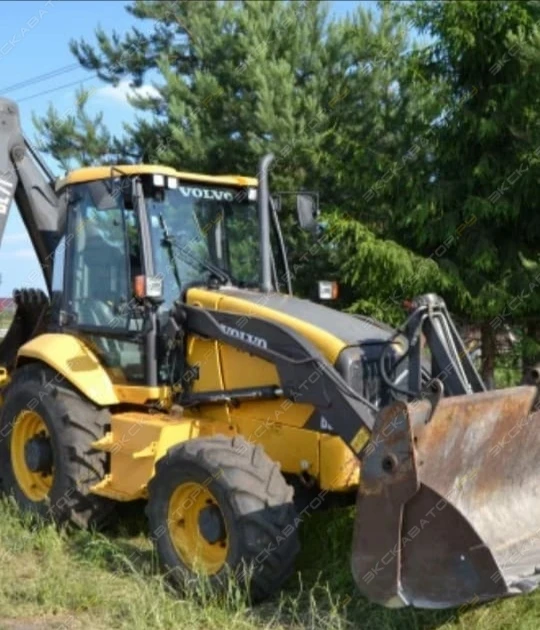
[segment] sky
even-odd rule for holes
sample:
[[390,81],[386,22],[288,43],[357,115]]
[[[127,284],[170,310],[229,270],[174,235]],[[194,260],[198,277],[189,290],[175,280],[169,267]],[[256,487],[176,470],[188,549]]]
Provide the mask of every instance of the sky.
[[[112,133],[121,133],[123,123],[133,119],[133,114],[128,102],[129,85],[127,81],[115,88],[102,82],[90,72],[78,67],[38,83],[15,89],[11,87],[39,76],[60,70],[77,63],[69,48],[70,39],[82,39],[95,42],[94,31],[99,25],[109,32],[113,29],[123,34],[135,25],[144,30],[145,24],[131,16],[125,9],[126,0],[45,0],[27,1],[5,0],[0,3],[0,95],[16,100],[20,106],[22,128],[25,135],[35,142],[36,134],[32,121],[32,114],[43,115],[51,103],[62,113],[69,113],[73,108],[75,91],[81,85],[92,91],[88,109],[91,113],[104,112],[104,122]],[[13,203],[0,249],[0,297],[10,297],[14,288],[27,286],[44,287],[36,257],[15,205]],[[360,2],[351,0],[330,2],[331,15],[339,17],[353,11]],[[45,158],[57,176],[61,174],[53,161]],[[374,8],[375,2],[365,0],[364,5]]]

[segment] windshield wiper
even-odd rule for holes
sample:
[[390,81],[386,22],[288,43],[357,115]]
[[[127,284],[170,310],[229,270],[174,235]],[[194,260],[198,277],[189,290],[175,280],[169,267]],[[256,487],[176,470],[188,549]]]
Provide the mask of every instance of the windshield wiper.
[[194,268],[205,269],[211,273],[224,284],[227,284],[231,279],[229,275],[222,269],[210,262],[198,257],[190,251],[178,245],[174,236],[171,235],[162,213],[160,213],[159,217],[162,230],[162,241],[167,247],[174,262],[173,264],[175,276],[181,287],[178,270],[173,251],[184,257],[184,260]]
[[168,227],[162,214],[160,212],[159,219],[162,230],[162,243],[166,246],[173,273],[177,282],[179,290],[182,285],[178,268],[177,262],[173,252],[173,242],[171,239]]

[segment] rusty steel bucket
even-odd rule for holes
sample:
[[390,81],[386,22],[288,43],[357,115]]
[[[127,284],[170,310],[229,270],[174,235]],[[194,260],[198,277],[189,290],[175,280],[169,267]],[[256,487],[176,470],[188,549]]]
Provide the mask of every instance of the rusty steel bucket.
[[388,607],[411,606],[423,608],[446,608],[529,592],[540,583],[540,413],[532,409],[537,390],[533,387],[518,387],[509,389],[441,399],[437,402],[423,400],[407,404],[398,402],[379,412],[370,442],[364,451],[354,531],[352,561],[353,574],[360,591],[370,599]]

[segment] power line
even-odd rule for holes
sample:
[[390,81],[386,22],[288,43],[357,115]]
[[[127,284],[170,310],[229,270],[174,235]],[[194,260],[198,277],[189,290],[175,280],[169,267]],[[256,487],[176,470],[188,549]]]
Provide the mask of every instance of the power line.
[[31,78],[8,86],[0,90],[1,95],[33,85],[56,77],[66,73],[73,71],[81,67],[77,62],[40,75]]
[[16,100],[20,103],[25,101],[52,93],[75,85],[84,83],[87,81],[97,77],[97,73],[90,76],[79,80],[64,84],[60,86],[44,91],[22,98]]

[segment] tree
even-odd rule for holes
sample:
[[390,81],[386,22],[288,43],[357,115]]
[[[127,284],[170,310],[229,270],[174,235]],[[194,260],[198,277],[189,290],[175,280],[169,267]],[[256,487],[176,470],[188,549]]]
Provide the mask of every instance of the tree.
[[440,268],[436,257],[419,250],[411,251],[416,241],[407,237],[407,230],[396,228],[406,220],[406,210],[395,202],[396,195],[407,193],[408,183],[400,172],[410,160],[411,147],[426,153],[427,142],[420,135],[426,120],[433,119],[437,110],[437,90],[419,90],[411,80],[407,53],[411,45],[410,31],[404,21],[396,20],[392,6],[383,2],[378,16],[360,6],[350,17],[332,24],[325,43],[325,61],[322,84],[328,91],[322,99],[327,105],[328,127],[322,139],[321,149],[314,162],[310,180],[322,192],[326,207],[325,217],[326,228],[315,247],[318,259],[309,261],[311,273],[341,282],[340,299],[336,306],[396,323],[404,321],[403,301],[429,291],[445,291],[460,298],[464,292],[460,280]]
[[[126,128],[125,138],[112,144],[115,152],[120,146],[132,160],[164,162],[183,170],[254,173],[260,156],[272,150],[276,157],[272,169],[274,191],[318,187],[324,208],[346,207],[358,189],[384,169],[374,158],[379,150],[374,145],[388,145],[396,128],[399,104],[390,89],[396,60],[406,44],[404,29],[393,26],[387,9],[379,21],[361,6],[352,18],[331,22],[322,2],[136,2],[127,10],[152,26],[145,34],[139,28],[123,35],[97,30],[97,45],[83,41],[73,42],[71,47],[81,64],[114,85],[128,76],[136,87],[153,77],[156,92],[150,97],[129,99],[140,114],[135,124]],[[309,295],[316,277],[340,276],[340,261],[324,239],[315,244],[295,228],[289,211],[280,217],[285,226],[296,290]],[[51,138],[46,148],[53,152],[69,143],[74,131],[52,110],[48,127],[58,131],[60,138]],[[355,154],[355,147],[363,147],[364,161],[360,180],[342,165]],[[385,132],[389,119],[395,125],[392,132]],[[347,143],[335,141],[352,132]],[[104,151],[101,147],[95,156],[99,161]],[[347,120],[354,114],[355,128]],[[71,157],[79,159],[78,151],[74,150]]]
[[[118,157],[113,140],[103,121],[103,112],[93,117],[87,112],[87,106],[90,93],[83,89],[79,89],[76,94],[75,103],[72,111],[61,115],[52,104],[43,119],[33,115],[33,122],[39,135],[39,149],[53,156],[64,170],[68,171],[75,166],[89,166],[98,161],[102,163],[118,163]],[[121,151],[121,147],[117,146],[116,150]]]
[[324,122],[324,112],[320,104],[320,76],[327,18],[322,2],[291,3],[273,2],[160,2],[137,1],[127,9],[139,19],[152,24],[148,35],[136,29],[122,36],[114,32],[110,35],[100,29],[96,32],[97,46],[84,41],[73,42],[71,48],[83,66],[97,72],[102,79],[114,84],[128,75],[136,87],[154,76],[155,95],[130,99],[132,104],[141,114],[134,125],[126,128],[125,148],[138,160],[163,162],[183,170],[200,170],[213,173],[256,172],[258,159],[266,152],[273,151],[277,157],[275,166],[284,187],[303,184],[308,156],[318,148]]
[[[432,251],[453,234],[455,241],[441,259],[441,265],[459,276],[467,290],[466,309],[468,317],[482,325],[483,375],[488,382],[493,380],[497,326],[513,297],[533,282],[533,275],[523,259],[537,260],[540,223],[535,208],[540,171],[540,130],[538,114],[540,83],[538,72],[538,23],[540,8],[537,2],[416,2],[402,9],[417,28],[427,30],[435,38],[431,46],[410,56],[411,68],[429,84],[442,85],[445,98],[439,118],[433,121],[429,155],[430,169],[417,169],[413,176],[415,190],[407,222],[423,252]],[[506,319],[511,323],[537,311],[540,304],[537,293],[533,293],[515,307]]]
[[[283,215],[297,290],[307,293],[315,277],[337,278],[343,285],[341,307],[397,320],[400,300],[428,290],[441,291],[453,312],[482,326],[484,349],[483,374],[492,379],[497,328],[536,315],[540,301],[535,289],[539,222],[534,212],[540,148],[538,117],[539,83],[538,6],[537,2],[446,2],[382,3],[377,17],[360,6],[351,17],[331,22],[321,2],[151,2],[138,0],[127,9],[150,28],[121,34],[96,31],[97,44],[73,41],[71,48],[81,63],[112,84],[129,77],[135,87],[154,80],[154,94],[129,99],[140,115],[120,141],[107,140],[109,155],[120,149],[134,160],[166,162],[182,170],[254,173],[258,159],[267,151],[274,151],[273,189],[319,188],[327,227],[315,244],[293,230],[290,214]],[[74,121],[64,128],[52,109],[48,150],[84,160],[89,156],[78,154]],[[414,43],[410,27],[431,37],[428,46]],[[516,294],[527,296],[511,303]]]
[[[338,139],[342,146],[352,145],[339,176],[359,183],[351,188],[356,199],[348,206],[350,225],[343,224],[340,233],[349,239],[339,247],[352,257],[341,269],[359,269],[370,247],[381,248],[381,243],[366,235],[354,222],[360,220],[380,238],[390,239],[404,248],[401,256],[395,251],[393,268],[377,255],[392,287],[403,279],[400,270],[408,269],[414,278],[404,278],[404,287],[423,287],[425,278],[440,288],[453,312],[481,326],[483,346],[483,376],[489,384],[493,382],[496,334],[505,326],[537,313],[540,304],[534,270],[538,256],[538,232],[540,225],[535,208],[540,150],[538,103],[540,97],[538,67],[538,2],[421,2],[387,5],[397,24],[406,22],[432,38],[428,46],[410,46],[398,59],[391,58],[394,82],[388,84],[389,98],[379,103],[386,113],[378,144],[375,140],[355,152],[353,144],[361,117],[347,102],[350,113]],[[438,277],[426,273],[427,265],[408,265],[409,249],[422,260],[431,259],[437,262]],[[361,172],[373,176],[364,153],[374,148],[380,175],[366,184]],[[366,309],[365,299],[354,302],[359,308]],[[382,273],[377,280],[385,283]],[[516,301],[515,295],[527,296]]]

